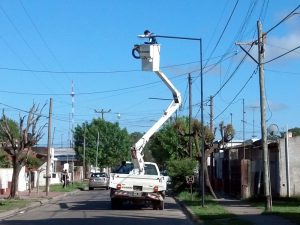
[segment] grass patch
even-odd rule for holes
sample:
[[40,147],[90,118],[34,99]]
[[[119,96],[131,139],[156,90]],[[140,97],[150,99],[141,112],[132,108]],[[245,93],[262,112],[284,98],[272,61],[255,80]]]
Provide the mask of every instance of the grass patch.
[[2,212],[14,209],[23,208],[27,206],[34,201],[30,200],[25,200],[21,199],[17,200],[13,199],[2,199],[0,202],[0,212]]
[[82,182],[73,182],[75,183],[71,184],[68,185],[64,188],[62,184],[56,184],[50,185],[50,192],[70,192],[80,189],[84,189],[87,185],[86,183]]
[[197,217],[205,222],[205,225],[233,225],[231,224],[238,225],[253,225],[250,222],[238,219],[236,216],[226,211],[218,202],[214,201],[213,200],[211,196],[206,196],[205,203],[205,207],[201,207],[201,202],[199,197],[198,194],[194,193],[193,198],[193,200],[190,193],[188,192],[183,192],[179,194],[178,198],[186,204],[192,211]]
[[[296,224],[300,225],[300,198],[273,198],[272,203],[272,212],[264,212],[267,214],[273,214],[287,219]],[[265,209],[265,201],[262,199],[251,199],[250,202],[253,205],[260,208]]]

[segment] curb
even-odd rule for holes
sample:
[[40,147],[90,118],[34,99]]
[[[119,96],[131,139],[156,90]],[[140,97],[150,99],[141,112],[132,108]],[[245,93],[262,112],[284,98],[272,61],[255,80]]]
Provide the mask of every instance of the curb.
[[69,192],[65,192],[59,195],[52,197],[47,198],[43,198],[37,199],[37,201],[32,203],[25,207],[21,208],[14,209],[6,211],[0,213],[0,221],[7,218],[11,217],[19,213],[23,213],[32,209],[39,207],[48,203],[51,201],[56,201],[64,197],[69,195],[73,195],[80,191],[81,190],[74,190],[76,191]]
[[187,216],[190,220],[198,225],[204,225],[204,221],[198,218],[186,204],[178,199],[179,198],[173,197],[177,203],[182,209],[182,210]]

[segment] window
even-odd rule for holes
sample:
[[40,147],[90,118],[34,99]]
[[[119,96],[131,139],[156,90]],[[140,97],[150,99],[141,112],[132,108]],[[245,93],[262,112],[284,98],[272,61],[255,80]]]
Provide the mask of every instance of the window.
[[156,165],[151,164],[147,164],[147,166],[146,164],[144,168],[145,170],[145,175],[158,175],[157,170],[155,166]]

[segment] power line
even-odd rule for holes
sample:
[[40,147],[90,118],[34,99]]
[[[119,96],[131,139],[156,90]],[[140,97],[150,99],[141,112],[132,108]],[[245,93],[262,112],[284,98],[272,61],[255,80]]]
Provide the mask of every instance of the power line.
[[234,13],[239,2],[239,0],[237,0],[235,4],[233,9],[232,10],[230,15],[227,21],[225,26],[222,31],[220,36],[219,36],[218,40],[213,49],[205,65],[203,66],[205,67],[209,61],[211,57],[214,53],[220,42],[229,24]]
[[300,46],[299,46],[297,47],[296,47],[284,53],[283,54],[276,57],[270,60],[265,62],[264,64],[266,64],[276,60],[294,51],[300,48]]
[[[36,54],[34,50],[29,44],[24,37],[21,32],[8,15],[2,6],[0,4],[0,9],[4,15],[10,23],[17,33],[22,40],[30,51],[31,51],[32,54],[44,68],[46,68],[40,57]],[[31,71],[29,72],[33,72],[35,71]]]
[[220,116],[229,108],[239,95],[244,89],[257,71],[257,69],[255,69],[249,78],[243,86],[235,96],[232,100],[224,109],[225,110],[221,110],[223,111],[217,115],[213,120],[215,120]]
[[275,70],[269,69],[265,69],[265,71],[269,71],[275,73],[283,73],[285,74],[298,75],[296,76],[300,75],[300,72],[296,72],[284,71]]
[[276,28],[281,24],[292,16],[294,15],[295,11],[299,9],[300,7],[300,5],[299,5],[293,10],[285,17],[275,25],[266,32],[265,31],[264,36],[271,32],[272,31]]
[[[231,79],[235,74],[238,70],[244,61],[245,61],[247,54],[245,54],[243,58],[232,73],[229,77],[225,82],[213,96],[213,98],[220,93],[220,92]],[[253,46],[251,46],[248,51],[249,52],[252,47]]]

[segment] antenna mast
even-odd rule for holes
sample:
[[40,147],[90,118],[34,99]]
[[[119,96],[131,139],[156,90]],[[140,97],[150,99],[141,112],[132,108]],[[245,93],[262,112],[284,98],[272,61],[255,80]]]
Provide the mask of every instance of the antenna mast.
[[71,119],[71,133],[70,144],[71,146],[69,147],[73,147],[74,142],[73,138],[74,140],[74,114],[75,110],[74,106],[75,108],[74,102],[75,104],[75,99],[74,84],[73,79],[72,81],[71,94],[72,104]]

